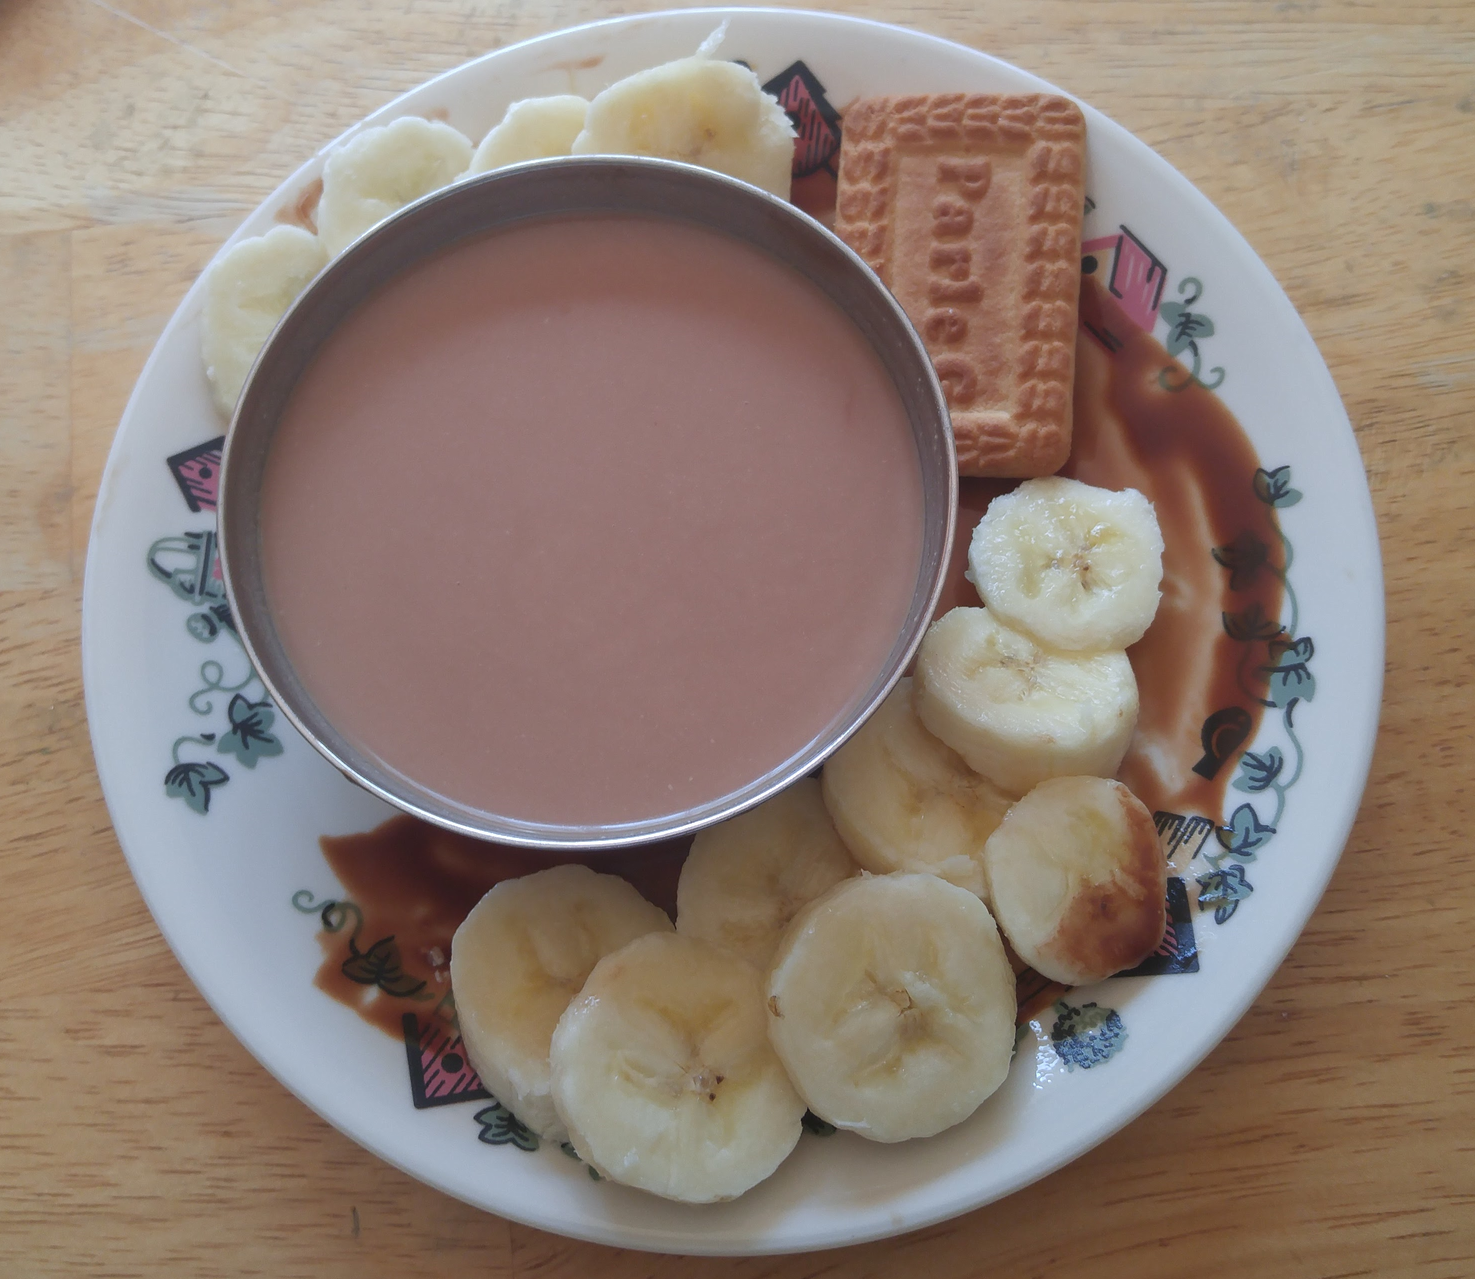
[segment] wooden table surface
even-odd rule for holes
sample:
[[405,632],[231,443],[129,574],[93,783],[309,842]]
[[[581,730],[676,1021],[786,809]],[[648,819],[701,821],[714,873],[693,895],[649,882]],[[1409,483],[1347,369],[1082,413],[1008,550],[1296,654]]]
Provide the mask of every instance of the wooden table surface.
[[1006,1201],[900,1240],[802,1257],[692,1262],[573,1243],[481,1213],[419,1184],[361,1150],[288,1095],[214,1017],[168,950],[128,874],[99,791],[89,747],[78,658],[79,600],[91,508],[116,422],[150,348],[185,289],[242,216],[318,145],[396,93],[484,51],[548,29],[640,8],[588,0],[432,0],[376,5],[359,0],[0,0],[0,785],[6,926],[0,934],[0,1266],[4,1275],[376,1275],[713,1276],[1046,1275],[1475,1275],[1475,990],[1472,699],[1466,665],[1475,604],[1475,7],[1466,0],[1163,1],[848,0],[845,9],[908,24],[988,50],[1067,87],[1133,130],[1199,185],[1269,263],[1319,342],[1357,430],[1380,523],[1388,596],[1388,665],[1381,732],[1368,791],[1341,866],[1302,939],[1249,1014],[1195,1073],[1142,1118],[1075,1164]]

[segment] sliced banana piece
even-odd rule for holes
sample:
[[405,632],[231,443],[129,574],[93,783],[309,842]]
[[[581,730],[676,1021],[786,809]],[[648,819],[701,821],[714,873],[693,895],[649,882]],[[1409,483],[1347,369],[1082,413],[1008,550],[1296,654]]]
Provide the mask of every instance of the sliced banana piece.
[[799,1092],[815,1115],[873,1140],[891,1142],[932,1135],[964,1120],[1005,1080],[1015,1042],[1015,979],[990,912],[976,895],[928,874],[867,876],[841,884],[802,912],[782,945],[769,978],[769,1036]]
[[233,412],[248,373],[273,329],[299,294],[326,265],[329,255],[318,237],[301,228],[285,225],[275,227],[263,236],[242,240],[212,265],[206,278],[202,326],[202,356],[216,405],[228,418]]
[[785,199],[789,196],[795,132],[785,112],[774,97],[764,92],[755,74],[746,67],[701,53],[634,74],[608,87],[591,101],[585,126],[573,143],[573,154],[621,154],[667,158],[702,166],[747,181]]
[[589,106],[588,100],[574,95],[558,95],[524,100],[511,104],[501,122],[486,134],[473,156],[470,166],[471,173],[480,173],[513,164],[536,159],[571,155],[574,140],[583,129]]
[[986,608],[956,608],[931,625],[919,649],[915,671],[915,704],[922,723],[977,771],[1010,795],[1021,796],[1047,777],[1112,774],[1117,770],[1130,742],[1138,714],[1138,691],[1134,674],[1124,651],[1074,655],[1044,649],[1028,636],[1004,625]]
[[579,1156],[604,1176],[673,1200],[709,1202],[734,1198],[770,1175],[798,1143],[805,1108],[768,1041],[762,982],[758,970],[732,953],[689,937],[654,933],[601,960],[559,1022],[551,1042],[553,1098]]
[[697,834],[682,869],[677,892],[677,932],[730,949],[765,971],[792,918],[801,908],[859,870],[835,829],[821,797],[819,780],[806,777],[756,808]]
[[1113,491],[1058,476],[1027,480],[1014,491],[995,498],[974,530],[969,552],[970,575],[985,603],[1000,619],[1049,646],[1070,651],[1099,651],[1123,648],[1139,640],[1151,624],[1159,604],[1164,543],[1152,504],[1137,490]]
[[467,170],[473,153],[469,139],[444,122],[404,116],[388,125],[365,129],[329,154],[323,169],[323,187],[317,213],[319,233],[330,254],[337,256],[355,239],[403,207],[456,179]]
[[553,1141],[568,1136],[550,1095],[549,1046],[555,1025],[600,959],[643,934],[674,931],[669,917],[618,876],[599,874],[581,865],[563,865],[496,884],[473,909],[453,936],[450,968],[461,1034],[472,1062],[489,1091],[530,1128]]
[[985,849],[985,867],[997,921],[1018,955],[1045,977],[1074,986],[1095,982],[1138,964],[1160,946],[1166,926],[1166,862],[1150,812],[1122,783],[1097,777],[1068,777],[1042,782],[1011,809]]
[[982,849],[1013,800],[968,767],[962,758],[921,725],[913,704],[913,680],[905,677],[861,729],[826,763],[822,777],[823,798],[842,840],[863,868],[878,874],[900,871],[929,873],[983,896]]

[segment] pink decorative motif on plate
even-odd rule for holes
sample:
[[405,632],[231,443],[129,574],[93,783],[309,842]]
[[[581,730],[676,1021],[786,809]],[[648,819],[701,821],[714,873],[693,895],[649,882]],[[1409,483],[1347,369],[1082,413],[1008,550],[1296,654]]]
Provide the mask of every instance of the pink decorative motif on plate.
[[1121,226],[1117,233],[1082,243],[1083,261],[1095,258],[1097,271],[1105,266],[1104,279],[1107,288],[1119,301],[1127,317],[1148,334],[1153,331],[1167,275],[1166,265],[1125,227]]
[[170,456],[167,463],[191,511],[196,513],[216,510],[219,479],[224,442],[222,435],[204,443]]
[[402,1020],[414,1107],[420,1109],[489,1097],[476,1071],[471,1065],[459,1032],[455,1027],[440,1020],[441,1014],[422,1021],[413,1013],[406,1012]]

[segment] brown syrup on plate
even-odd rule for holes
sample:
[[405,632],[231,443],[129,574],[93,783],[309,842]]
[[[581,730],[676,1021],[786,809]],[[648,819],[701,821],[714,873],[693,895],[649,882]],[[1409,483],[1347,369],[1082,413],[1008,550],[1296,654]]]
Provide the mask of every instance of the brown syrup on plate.
[[366,833],[321,838],[322,851],[342,887],[341,902],[353,904],[335,929],[318,934],[325,956],[314,980],[318,987],[388,1033],[399,1038],[405,1012],[429,1013],[450,991],[448,966],[453,933],[474,905],[497,882],[563,863],[582,863],[598,871],[620,875],[675,919],[677,879],[691,841],[689,836],[624,850],[578,856],[554,855],[462,836],[408,816],[397,816]]
[[[1141,706],[1137,735],[1118,775],[1154,813],[1166,843],[1174,822],[1194,817],[1220,822],[1233,752],[1253,738],[1263,711],[1263,677],[1245,655],[1255,649],[1226,633],[1224,616],[1258,606],[1264,618],[1279,617],[1282,583],[1272,572],[1237,578],[1210,551],[1237,543],[1272,546],[1279,540],[1272,509],[1256,497],[1252,483],[1259,461],[1240,424],[1210,390],[1192,382],[1174,391],[1163,385],[1181,385],[1185,373],[1153,337],[1136,326],[1094,278],[1082,282],[1072,456],[1063,473],[1106,488],[1136,487],[1154,503],[1164,537],[1164,600],[1151,629],[1129,653],[1139,684]],[[569,860],[622,876],[674,917],[676,884],[690,838],[607,853],[562,858],[459,836],[408,817],[396,817],[367,833],[321,839],[322,849],[358,917],[339,915],[336,930],[319,933],[325,956],[315,980],[320,988],[397,1038],[407,1012],[429,1013],[449,994],[449,943],[457,926],[484,892],[499,881]],[[938,613],[980,602],[964,575],[970,533],[992,499],[1015,482],[968,479],[961,482],[956,544]],[[1017,963],[1021,1022],[1037,1013],[1066,990]]]

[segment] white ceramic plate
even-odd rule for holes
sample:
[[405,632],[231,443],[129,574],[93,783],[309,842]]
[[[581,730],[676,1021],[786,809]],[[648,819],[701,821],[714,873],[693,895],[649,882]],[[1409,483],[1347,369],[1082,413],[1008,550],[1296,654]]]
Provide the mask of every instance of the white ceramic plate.
[[[529,1153],[506,1141],[486,1100],[443,1098],[413,1106],[406,1049],[312,986],[322,956],[313,917],[292,906],[299,890],[320,902],[338,891],[317,844],[319,835],[368,830],[390,811],[347,783],[270,711],[223,616],[213,567],[212,442],[224,429],[211,406],[199,358],[200,286],[193,287],[162,334],[124,414],[97,501],[84,594],[83,656],[88,709],[102,786],[131,869],[166,938],[220,1017],[278,1079],[342,1131],[410,1174],[479,1206],[551,1231],[612,1244],[687,1253],[779,1252],[847,1244],[910,1230],[992,1201],[1063,1165],[1131,1120],[1177,1082],[1219,1041],[1261,990],[1317,903],[1350,829],[1369,764],[1381,691],[1383,625],[1380,565],[1373,514],[1354,438],[1328,372],[1290,303],[1243,239],[1182,176],[1116,125],[1089,109],[1088,240],[1138,274],[1127,305],[1209,383],[1244,424],[1267,472],[1262,485],[1293,551],[1294,638],[1314,637],[1282,658],[1275,699],[1225,814],[1228,847],[1209,839],[1187,873],[1205,907],[1194,912],[1197,972],[1119,979],[1075,994],[1027,1028],[1007,1085],[968,1122],[936,1138],[886,1148],[849,1135],[806,1138],[776,1176],[735,1203],[694,1209],[592,1179],[555,1148]],[[574,91],[590,96],[616,77],[691,52],[724,15],[732,22],[723,55],[748,61],[765,81],[802,59],[836,106],[862,94],[920,91],[1041,91],[1051,86],[981,53],[925,35],[830,14],[734,9],[628,17],[554,34],[484,56],[394,101],[364,123],[440,112],[475,140],[519,97]],[[233,239],[263,233],[321,170],[320,152],[247,219]],[[444,1043],[426,1050],[434,1087],[466,1087]]]

